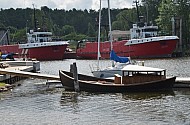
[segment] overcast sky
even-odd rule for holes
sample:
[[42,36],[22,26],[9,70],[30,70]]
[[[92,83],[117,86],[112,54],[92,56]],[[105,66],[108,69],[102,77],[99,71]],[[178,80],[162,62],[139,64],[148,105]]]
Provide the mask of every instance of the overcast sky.
[[[62,9],[69,10],[74,8],[83,10],[85,9],[90,10],[88,9],[93,9],[98,10],[99,8],[99,6],[100,0],[0,0],[0,8],[6,9],[13,8],[27,8],[25,7],[33,8],[33,4],[36,6],[34,7],[39,9],[42,6],[47,6],[49,8],[53,9],[57,8],[58,9]],[[133,0],[110,0],[110,8],[131,8],[133,3]],[[107,0],[102,0],[102,7],[106,7],[107,9]]]

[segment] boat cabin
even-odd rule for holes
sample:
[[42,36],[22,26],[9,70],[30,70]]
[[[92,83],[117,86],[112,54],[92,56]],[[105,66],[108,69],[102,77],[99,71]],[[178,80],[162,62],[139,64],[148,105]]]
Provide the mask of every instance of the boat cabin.
[[158,26],[148,26],[146,25],[142,27],[139,27],[137,24],[133,24],[133,28],[130,29],[131,40],[132,39],[138,39],[143,38],[154,37],[158,35]]
[[29,43],[35,43],[48,42],[52,41],[52,33],[50,32],[35,32],[32,30],[31,29],[29,33],[27,33],[28,44]]
[[167,79],[166,78],[166,70],[164,69],[155,68],[142,66],[136,65],[129,65],[125,66],[122,70],[122,76],[121,76],[117,74],[115,76],[115,81],[114,79],[115,84],[126,84],[141,83],[154,81]]

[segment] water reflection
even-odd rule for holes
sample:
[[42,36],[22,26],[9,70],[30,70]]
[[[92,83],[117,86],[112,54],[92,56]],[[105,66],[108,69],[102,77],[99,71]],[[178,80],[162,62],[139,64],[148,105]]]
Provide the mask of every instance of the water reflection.
[[73,105],[77,104],[78,100],[79,93],[75,92],[67,91],[63,91],[62,94],[60,102],[61,106],[64,106],[72,104]]
[[190,88],[175,88],[174,91],[176,94],[185,95],[189,96],[190,94]]
[[174,91],[169,91],[165,92],[139,92],[133,93],[135,92],[128,93],[124,93],[122,94],[122,98],[127,100],[131,99],[132,100],[137,100],[152,99],[160,99],[164,97],[165,96],[174,96],[174,94],[175,96]]

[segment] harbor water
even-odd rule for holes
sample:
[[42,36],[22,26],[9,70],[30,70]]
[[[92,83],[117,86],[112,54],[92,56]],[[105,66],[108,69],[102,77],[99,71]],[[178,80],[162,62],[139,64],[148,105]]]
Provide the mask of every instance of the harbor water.
[[[32,78],[28,78],[18,82],[22,85],[16,87],[11,91],[0,93],[0,125],[129,125],[127,124],[137,125],[190,125],[190,88],[174,89],[173,92],[129,93],[95,93],[81,92],[77,93],[69,91],[65,91],[60,84],[52,84],[48,86],[46,84],[47,80],[36,79]],[[78,68],[78,72],[84,74],[91,75],[91,69],[97,65],[97,60],[85,60],[65,59],[67,60],[55,61],[47,61],[41,62],[41,73],[46,74],[57,75],[60,69],[69,71],[70,65],[74,62],[76,62]],[[184,58],[166,59],[159,59],[145,60],[145,66],[157,67],[167,69],[167,76],[190,77],[190,60],[189,56]],[[101,68],[111,65],[110,60],[104,60],[99,63]]]

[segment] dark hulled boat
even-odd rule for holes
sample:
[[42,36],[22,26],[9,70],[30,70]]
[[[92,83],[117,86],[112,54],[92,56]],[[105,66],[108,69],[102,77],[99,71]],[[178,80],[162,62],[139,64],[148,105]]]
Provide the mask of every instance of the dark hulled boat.
[[[79,86],[81,91],[100,92],[136,92],[157,91],[171,91],[175,82],[176,77],[166,78],[166,71],[163,69],[154,68],[141,66],[135,65],[129,65],[125,67],[124,67],[122,71],[122,76],[116,74],[114,80],[104,79],[102,79],[90,76],[78,74],[78,80]],[[72,73],[60,70],[59,73],[60,79],[62,83],[63,86],[67,89],[74,90],[74,79]]]

